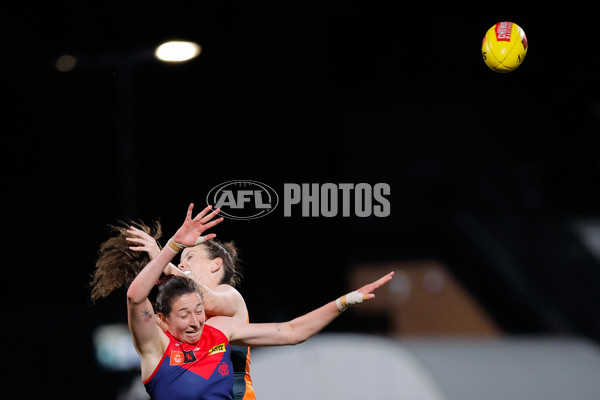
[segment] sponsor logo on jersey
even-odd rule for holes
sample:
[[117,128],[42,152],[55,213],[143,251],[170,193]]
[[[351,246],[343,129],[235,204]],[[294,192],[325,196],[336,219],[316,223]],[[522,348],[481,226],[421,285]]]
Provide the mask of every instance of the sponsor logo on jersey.
[[181,351],[172,351],[170,357],[170,365],[181,365],[184,361],[184,353]]
[[208,355],[212,355],[213,354],[226,352],[225,342],[220,344],[215,346],[209,350]]
[[179,351],[173,350],[170,355],[170,365],[179,365],[193,362],[197,360],[193,350]]

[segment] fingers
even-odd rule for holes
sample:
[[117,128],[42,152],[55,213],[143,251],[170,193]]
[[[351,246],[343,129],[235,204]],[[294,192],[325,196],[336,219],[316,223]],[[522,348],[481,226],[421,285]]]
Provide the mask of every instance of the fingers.
[[375,295],[371,293],[369,294],[363,294],[363,301],[367,301],[372,299],[375,298]]
[[126,241],[131,242],[137,244],[141,246],[145,249],[151,249],[156,243],[154,238],[142,231],[139,231],[139,233],[135,233],[131,230],[127,231],[134,236],[125,238]]
[[375,288],[377,288],[381,286],[391,280],[394,274],[393,270],[392,272],[391,272],[387,274],[383,277],[374,282]]
[[130,246],[129,249],[133,251],[147,251],[147,248],[144,246]]
[[[220,211],[220,209],[218,208],[211,213],[205,217],[200,220],[200,222],[204,224],[206,223],[216,216]],[[207,209],[212,207],[208,205]]]
[[364,293],[370,293],[382,286],[391,280],[394,274],[394,272],[392,271],[376,281],[366,285],[359,289],[359,292]]
[[391,280],[394,275],[394,271],[392,271],[390,272],[381,278],[379,279],[381,280],[385,279],[386,280]]
[[208,241],[216,237],[217,235],[213,233],[209,234],[208,234],[204,236],[203,235],[204,241]]
[[207,230],[215,226],[223,221],[225,219],[222,217],[218,219],[210,222],[206,224],[204,224],[204,229]]
[[192,216],[192,213],[194,205],[195,204],[191,203],[190,204],[188,207],[188,209],[186,215],[186,220],[190,220]]
[[131,228],[133,229],[128,229],[127,232],[129,234],[133,237],[146,239],[147,240],[154,240],[154,238],[150,235],[143,231],[136,228]]
[[152,236],[151,236],[144,231],[132,226],[126,231],[130,234],[134,236],[143,237],[147,239],[153,239]]
[[202,222],[203,217],[212,209],[212,205],[209,205],[203,209],[200,213],[198,213],[194,219],[194,221],[198,221]]
[[147,243],[145,239],[136,237],[128,237],[124,239],[127,240],[125,241],[136,243],[141,245],[145,245]]

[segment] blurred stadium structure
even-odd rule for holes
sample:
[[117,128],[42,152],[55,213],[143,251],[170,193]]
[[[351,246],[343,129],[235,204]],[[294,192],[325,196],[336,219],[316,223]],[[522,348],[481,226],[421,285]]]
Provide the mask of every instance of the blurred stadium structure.
[[310,399],[387,400],[504,400],[508,398],[515,400],[561,400],[565,399],[596,400],[600,391],[598,376],[600,369],[600,347],[586,340],[571,338],[516,337],[499,339],[468,339],[460,338],[400,340],[378,336],[350,334],[322,334],[296,347],[255,349],[252,368],[257,396],[264,400],[274,400],[284,397],[290,400]]

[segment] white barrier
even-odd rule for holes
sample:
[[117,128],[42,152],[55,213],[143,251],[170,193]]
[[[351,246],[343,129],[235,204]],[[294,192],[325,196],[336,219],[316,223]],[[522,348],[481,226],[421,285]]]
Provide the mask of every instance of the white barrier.
[[400,340],[385,337],[356,334],[329,334],[319,334],[298,346],[253,348],[251,371],[258,400],[317,400],[321,399],[360,400],[564,400],[600,400],[600,348],[595,344],[580,338],[524,338]]

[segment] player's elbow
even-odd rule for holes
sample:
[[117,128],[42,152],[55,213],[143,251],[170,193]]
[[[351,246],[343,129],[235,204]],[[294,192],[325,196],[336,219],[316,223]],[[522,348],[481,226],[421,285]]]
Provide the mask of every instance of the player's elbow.
[[127,291],[126,298],[127,296],[127,302],[130,304],[138,304],[145,300],[146,296],[145,294],[141,294],[139,290],[136,290],[135,286],[131,285]]
[[296,328],[293,326],[291,326],[286,339],[286,344],[291,345],[295,345],[300,344],[306,341],[310,336],[307,332],[305,332],[301,329]]
[[309,338],[301,337],[298,337],[294,338],[292,345],[297,345],[302,343],[306,341]]
[[285,344],[288,345],[296,345],[304,342],[307,338],[304,337],[300,335],[296,334],[296,332],[292,332],[291,334],[286,337]]

